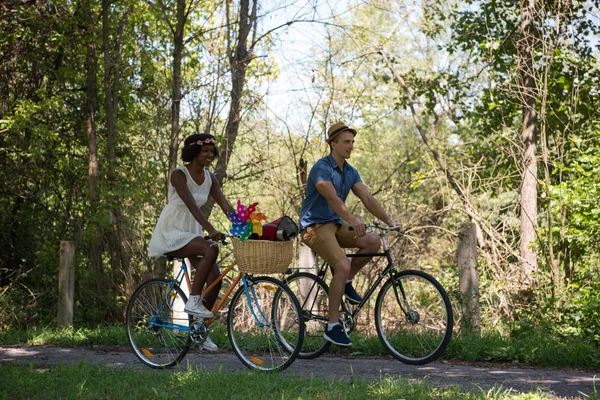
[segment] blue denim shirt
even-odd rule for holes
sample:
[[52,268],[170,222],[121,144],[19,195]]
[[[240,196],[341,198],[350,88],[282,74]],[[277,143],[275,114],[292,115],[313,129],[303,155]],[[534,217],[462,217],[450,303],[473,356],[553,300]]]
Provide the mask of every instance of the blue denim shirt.
[[338,196],[344,203],[353,185],[362,181],[357,170],[345,161],[343,171],[338,166],[331,154],[316,162],[309,174],[306,189],[306,195],[300,215],[300,230],[305,229],[311,225],[316,224],[322,224],[334,222],[341,226],[343,220],[336,214],[327,201],[319,192],[316,188],[315,184],[322,181],[328,181],[332,183]]

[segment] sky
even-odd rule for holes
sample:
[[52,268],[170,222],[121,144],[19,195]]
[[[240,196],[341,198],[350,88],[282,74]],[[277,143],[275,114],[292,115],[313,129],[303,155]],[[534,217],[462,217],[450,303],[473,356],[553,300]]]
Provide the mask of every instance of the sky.
[[[325,31],[324,22],[332,21],[333,16],[343,16],[347,11],[347,1],[307,0],[285,0],[281,1],[269,0],[262,3],[263,13],[260,30],[264,32],[274,29],[272,37],[277,44],[274,49],[269,49],[268,53],[274,60],[280,68],[280,76],[267,87],[264,87],[266,95],[265,100],[268,108],[276,119],[281,119],[281,124],[286,124],[293,130],[302,130],[307,128],[307,114],[311,111],[302,106],[312,94],[310,89],[312,72],[310,68],[315,64],[315,49],[323,48]],[[277,28],[290,21],[294,21],[291,25],[281,28]]]

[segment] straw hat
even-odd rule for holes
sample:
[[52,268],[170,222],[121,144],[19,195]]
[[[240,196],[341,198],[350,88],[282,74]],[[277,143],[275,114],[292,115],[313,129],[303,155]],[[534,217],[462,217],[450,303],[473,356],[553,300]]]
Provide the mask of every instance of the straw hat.
[[328,137],[326,141],[327,143],[331,143],[331,141],[335,139],[336,136],[345,131],[350,131],[354,136],[358,133],[357,132],[356,130],[348,127],[345,123],[340,121],[341,122],[337,122],[330,126],[328,130]]

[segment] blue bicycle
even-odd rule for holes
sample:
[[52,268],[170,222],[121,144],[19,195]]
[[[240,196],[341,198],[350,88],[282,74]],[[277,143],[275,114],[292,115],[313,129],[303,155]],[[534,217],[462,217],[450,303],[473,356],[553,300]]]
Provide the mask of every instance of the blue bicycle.
[[[216,315],[235,288],[239,286],[230,301],[227,317],[227,327],[229,340],[236,355],[250,369],[262,371],[281,371],[291,365],[301,351],[304,334],[300,304],[290,289],[280,280],[266,276],[256,276],[240,271],[212,312]],[[183,312],[187,297],[181,287],[184,278],[190,288],[190,278],[185,260],[181,259],[181,269],[173,279],[154,278],[141,283],[131,297],[126,310],[126,328],[130,345],[137,358],[149,367],[162,369],[175,366],[183,359],[192,345],[199,346],[206,340],[213,320],[194,317]],[[235,261],[226,268],[215,282],[204,291],[203,296],[236,265]]]

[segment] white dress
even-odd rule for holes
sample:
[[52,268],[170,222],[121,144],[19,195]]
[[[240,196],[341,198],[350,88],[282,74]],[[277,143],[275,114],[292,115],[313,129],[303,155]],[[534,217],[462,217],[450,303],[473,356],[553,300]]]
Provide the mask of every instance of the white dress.
[[[154,257],[160,257],[169,252],[180,249],[196,237],[204,237],[203,227],[198,223],[169,180],[168,191],[168,203],[164,208],[161,213],[152,236],[149,247],[149,256]],[[210,173],[205,169],[205,178],[202,185],[198,185],[192,178],[188,170],[185,166],[181,166],[176,169],[183,171],[186,177],[186,183],[189,190],[199,207],[203,206],[207,201],[212,185],[212,181]]]

